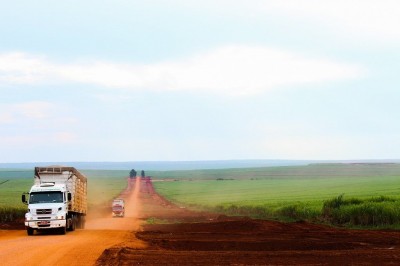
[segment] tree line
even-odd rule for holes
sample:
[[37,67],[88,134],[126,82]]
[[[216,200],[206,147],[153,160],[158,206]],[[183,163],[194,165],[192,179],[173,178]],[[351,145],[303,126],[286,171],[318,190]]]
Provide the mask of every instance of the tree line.
[[[131,177],[129,178],[133,178],[137,176],[137,171],[134,169],[133,168],[130,172],[129,176]],[[141,174],[140,175],[141,177],[145,177],[145,171],[143,170],[141,170]]]

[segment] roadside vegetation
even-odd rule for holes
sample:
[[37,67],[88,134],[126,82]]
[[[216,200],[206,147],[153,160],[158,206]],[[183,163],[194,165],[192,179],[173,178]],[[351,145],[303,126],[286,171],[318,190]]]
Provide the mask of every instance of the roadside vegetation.
[[322,210],[322,216],[328,221],[333,224],[339,225],[362,226],[373,226],[377,227],[398,226],[400,225],[400,198],[386,197],[387,196],[374,197],[362,200],[354,198],[345,199],[343,195],[339,195],[338,197],[325,201]]
[[33,171],[17,169],[1,169],[0,172],[0,222],[9,222],[18,220],[23,219],[26,211],[26,207],[21,201],[21,196],[23,192],[27,191],[27,190],[33,181],[29,177],[33,176]]
[[285,221],[304,220],[320,223],[326,223],[354,227],[373,227],[396,228],[400,227],[400,164],[323,164],[317,165],[286,167],[274,167],[250,169],[203,170],[195,171],[173,171],[162,173],[152,173],[156,190],[167,199],[181,206],[193,209],[198,209],[223,213],[228,215],[249,216],[254,218],[273,219]]
[[[28,192],[33,183],[33,169],[0,169],[0,222],[9,222],[23,219],[26,212],[26,205],[22,204],[21,197],[22,193]],[[118,196],[121,191],[126,187],[126,178],[128,175],[128,171],[114,170],[80,170],[88,179],[88,211],[102,205],[110,203],[114,197]]]

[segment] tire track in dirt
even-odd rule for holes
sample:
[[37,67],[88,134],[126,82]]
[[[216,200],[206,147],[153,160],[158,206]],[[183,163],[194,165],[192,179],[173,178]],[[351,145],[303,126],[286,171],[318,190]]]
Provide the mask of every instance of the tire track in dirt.
[[128,179],[128,184],[126,202],[126,218],[112,218],[110,213],[109,217],[94,218],[88,217],[86,225],[86,229],[69,232],[65,235],[55,235],[48,233],[40,233],[33,236],[27,236],[25,231],[21,230],[9,231],[6,230],[0,231],[0,251],[1,265],[93,265],[105,249],[123,242],[129,240],[132,246],[136,246],[142,248],[146,246],[142,241],[132,238],[132,231],[138,230],[141,223],[138,218],[140,202],[138,197],[140,189],[141,179],[138,178],[134,179]]

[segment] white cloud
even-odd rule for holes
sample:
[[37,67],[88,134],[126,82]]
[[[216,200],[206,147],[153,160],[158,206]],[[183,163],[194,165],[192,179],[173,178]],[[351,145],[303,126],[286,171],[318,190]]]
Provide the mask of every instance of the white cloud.
[[69,143],[75,142],[77,140],[77,136],[76,134],[72,132],[65,131],[63,132],[59,132],[57,133],[53,136],[53,140],[56,142]]
[[393,0],[344,0],[328,1],[312,0],[298,1],[294,0],[280,1],[276,0],[274,1],[265,1],[264,9],[269,11],[274,10],[281,12],[291,17],[307,18],[322,23],[326,26],[336,30],[354,34],[357,36],[361,35],[373,38],[376,41],[388,41],[395,40],[400,41],[400,2]]
[[[16,150],[26,150],[35,149],[43,151],[48,147],[62,147],[62,145],[74,143],[78,141],[78,137],[75,133],[66,131],[54,132],[48,132],[44,131],[39,133],[30,131],[28,133],[23,131],[19,131],[11,135],[5,135],[1,136],[0,141],[0,145],[4,150],[8,150],[11,152],[16,152]],[[15,160],[21,160],[17,158],[19,158],[23,154],[18,154]]]
[[29,121],[36,120],[34,121],[44,120],[48,118],[53,115],[54,104],[48,102],[40,101],[31,101],[27,102],[12,104],[5,104],[0,106],[0,124],[9,124],[14,123],[20,121]]
[[[39,143],[36,141],[43,141],[43,138],[39,138],[29,135],[15,135],[11,136],[10,135],[6,136],[2,136],[0,139],[0,146],[5,150],[13,151],[16,148],[20,149],[21,148],[25,148],[27,144],[33,145],[31,144],[35,144]],[[5,156],[3,160],[6,158]]]
[[50,72],[51,64],[47,62],[43,57],[35,56],[24,53],[17,52],[8,53],[0,54],[0,82],[15,83],[19,84],[36,83],[44,79],[49,78],[48,73]]
[[6,54],[0,55],[0,76],[3,82],[18,83],[61,82],[74,82],[98,85],[107,88],[117,88],[129,90],[155,90],[204,91],[215,93],[234,95],[242,95],[253,94],[278,88],[282,86],[292,86],[359,78],[364,75],[365,70],[359,66],[351,64],[338,62],[329,59],[311,58],[288,51],[266,47],[231,45],[215,49],[205,53],[174,61],[143,65],[135,64],[121,64],[106,62],[90,62],[71,64],[63,64],[53,63],[48,60],[30,55],[18,53],[17,60],[7,69],[7,62],[16,54]]
[[338,0],[334,1],[314,0],[267,0],[254,0],[250,1],[240,0],[233,1],[227,0],[221,0],[217,1],[209,0],[198,1],[190,0],[174,0],[177,5],[196,10],[202,9],[209,13],[216,13],[223,16],[231,16],[261,18],[266,16],[273,17],[285,17],[289,20],[288,24],[309,22],[333,31],[336,34],[343,35],[347,38],[357,39],[361,37],[366,38],[373,42],[385,42],[400,41],[400,2],[395,0]]
[[31,101],[33,102],[28,102],[16,104],[13,106],[14,112],[18,113],[26,118],[41,120],[48,118],[52,115],[52,112],[55,106],[51,103],[42,101]]
[[76,118],[64,115],[62,109],[64,108],[54,103],[44,101],[29,101],[25,102],[10,104],[6,104],[0,105],[0,124],[9,124],[32,125],[36,125],[39,127],[43,127],[43,124],[50,125],[56,125],[57,127],[61,125],[67,125],[76,124],[78,120]]
[[14,120],[13,116],[9,113],[1,113],[0,116],[0,124],[6,124],[14,122]]

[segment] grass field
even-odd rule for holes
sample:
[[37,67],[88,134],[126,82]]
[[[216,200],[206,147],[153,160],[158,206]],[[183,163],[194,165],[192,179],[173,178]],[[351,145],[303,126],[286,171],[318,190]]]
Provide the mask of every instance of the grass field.
[[[400,187],[399,178],[393,177],[366,178],[360,177],[353,177],[351,178],[334,178],[328,179],[324,178],[290,179],[278,180],[280,179],[266,180],[226,180],[222,181],[212,180],[193,181],[155,182],[155,186],[158,192],[175,202],[179,202],[187,204],[210,206],[221,204],[255,205],[266,204],[273,206],[280,206],[284,203],[299,202],[311,202],[317,205],[321,205],[323,201],[339,195],[344,194],[349,197],[367,198],[373,196],[379,196],[383,195],[397,197],[400,195]],[[397,183],[397,188],[393,185]]]
[[[286,167],[276,167],[245,169],[236,169],[214,170],[157,172],[151,173],[154,179],[159,181],[154,183],[156,190],[165,197],[174,202],[187,207],[223,212],[228,214],[247,215],[260,218],[320,220],[327,217],[323,211],[324,202],[335,198],[343,194],[345,199],[359,199],[357,208],[364,204],[382,196],[387,200],[385,208],[390,206],[400,211],[400,164],[323,164],[317,165]],[[351,204],[347,204],[342,210],[349,209]],[[383,203],[377,203],[378,209]],[[344,219],[344,223],[349,221]]]
[[[21,196],[23,192],[28,192],[33,183],[33,170],[9,169],[0,169],[0,221],[6,221],[15,219],[23,215],[27,207],[21,201]],[[128,171],[112,170],[84,170],[80,171],[88,178],[88,205],[89,211],[96,206],[107,204],[123,190],[126,186],[126,178],[129,174]]]

